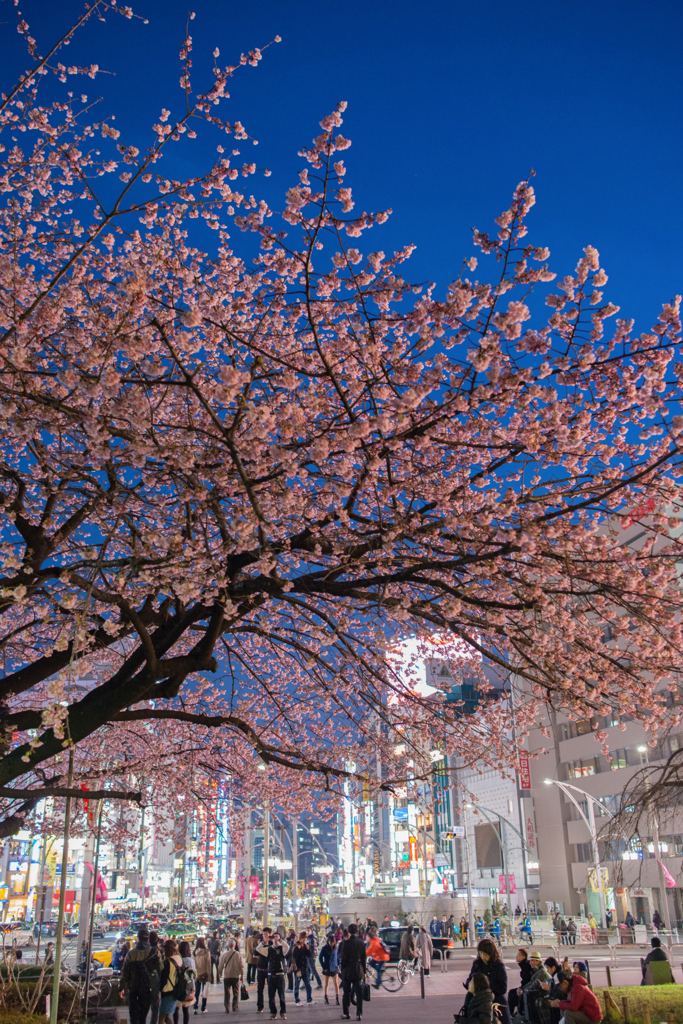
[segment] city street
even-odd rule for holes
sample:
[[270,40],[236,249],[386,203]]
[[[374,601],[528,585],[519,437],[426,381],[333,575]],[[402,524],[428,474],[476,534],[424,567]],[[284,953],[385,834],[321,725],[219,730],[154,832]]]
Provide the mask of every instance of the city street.
[[[442,973],[438,965],[425,980],[425,1000],[420,998],[420,980],[418,976],[411,978],[401,991],[394,993],[372,989],[371,1000],[364,1007],[364,1019],[390,1024],[406,1024],[415,1020],[416,1016],[427,1014],[430,1021],[440,1021],[450,1024],[452,1016],[461,1007],[464,997],[463,985],[470,968],[473,956],[466,954],[453,959],[447,972]],[[640,947],[618,951],[618,966],[614,966],[609,955],[602,950],[577,947],[571,947],[570,960],[581,957],[589,960],[592,985],[599,990],[607,985],[606,967],[610,965],[613,985],[637,985],[640,981],[640,958],[646,951]],[[292,993],[288,991],[286,997],[288,1019],[301,1019],[322,1024],[340,1019],[342,1007],[324,1004],[321,990],[313,988],[314,1004],[296,1006]],[[267,1001],[263,1013],[258,1015],[256,1007],[256,985],[249,986],[250,999],[240,1003],[239,1013],[242,1020],[261,1021],[270,1018]],[[215,1019],[225,1016],[222,985],[212,985],[205,1016],[210,1024]],[[512,947],[504,953],[504,961],[508,972],[509,986],[513,987],[518,975]],[[677,947],[678,953],[674,963],[674,972],[677,982],[683,981],[683,947]],[[558,954],[549,947],[539,949],[543,956]]]

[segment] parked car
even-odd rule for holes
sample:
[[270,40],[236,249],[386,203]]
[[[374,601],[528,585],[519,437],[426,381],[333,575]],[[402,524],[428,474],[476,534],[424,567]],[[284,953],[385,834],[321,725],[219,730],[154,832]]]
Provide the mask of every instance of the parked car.
[[[403,934],[407,932],[407,926],[402,927],[383,927],[378,929],[378,935],[388,948],[390,955],[390,962],[397,962],[400,958],[400,947]],[[431,936],[434,949],[442,951],[440,955],[450,959],[451,951],[456,948],[453,939],[442,937]]]

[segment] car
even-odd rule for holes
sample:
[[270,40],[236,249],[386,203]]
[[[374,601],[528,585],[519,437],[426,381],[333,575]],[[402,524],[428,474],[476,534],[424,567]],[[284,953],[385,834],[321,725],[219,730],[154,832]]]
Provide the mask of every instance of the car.
[[[402,937],[407,931],[407,926],[401,927],[382,927],[378,929],[378,936],[385,944],[389,948],[390,962],[397,962],[400,958],[400,949]],[[451,950],[455,949],[455,943],[451,938],[431,936],[433,947],[435,951],[440,950],[443,957],[450,958]]]
[[95,924],[93,927],[93,937],[102,938],[106,936],[107,929],[106,925],[102,924]]

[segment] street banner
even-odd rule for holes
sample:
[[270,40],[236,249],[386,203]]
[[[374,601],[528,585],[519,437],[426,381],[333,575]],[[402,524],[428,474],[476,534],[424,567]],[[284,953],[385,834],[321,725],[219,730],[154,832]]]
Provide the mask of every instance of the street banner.
[[520,790],[531,790],[531,782],[529,760],[528,752],[521,751],[519,755],[519,784]]

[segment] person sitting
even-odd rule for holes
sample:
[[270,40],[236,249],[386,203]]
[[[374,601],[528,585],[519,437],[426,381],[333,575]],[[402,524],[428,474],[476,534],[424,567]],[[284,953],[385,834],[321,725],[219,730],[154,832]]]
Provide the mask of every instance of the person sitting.
[[[669,983],[672,979],[670,965],[668,971],[650,967],[651,964],[665,962],[668,964],[668,958],[666,952],[661,946],[661,940],[655,935],[651,940],[651,944],[652,948],[650,952],[645,958],[641,958],[641,966],[642,976],[641,985],[660,983]],[[659,976],[660,972],[664,975],[664,980],[662,981]],[[657,978],[655,982],[655,974],[657,974]]]
[[551,976],[543,964],[540,954],[536,951],[532,951],[529,958],[532,972],[530,979],[518,992],[522,998],[525,1015],[532,1024],[536,1024],[549,1018],[549,1005],[542,985],[550,982]]
[[515,1014],[519,1006],[523,988],[531,979],[532,969],[526,950],[522,948],[519,948],[516,956],[516,960],[519,966],[520,972],[520,988],[511,988],[508,994],[508,1005],[511,1016]]
[[598,1000],[589,987],[587,981],[578,974],[573,975],[567,972],[563,972],[559,984],[561,992],[565,997],[551,1000],[550,1005],[563,1011],[565,1024],[595,1024],[602,1020],[602,1012]]
[[487,976],[482,973],[475,973],[471,978],[467,986],[468,992],[464,1008],[465,1014],[464,1018],[459,1018],[460,1024],[492,1024],[493,1018],[493,1007],[494,997]]
[[550,981],[541,983],[541,988],[545,993],[544,999],[548,1000],[547,1004],[549,1011],[549,1024],[559,1024],[562,1015],[559,1009],[552,1007],[550,1000],[562,998],[563,993],[559,987],[559,983],[561,975],[560,966],[555,958],[551,956],[545,959],[544,964],[550,976]]

